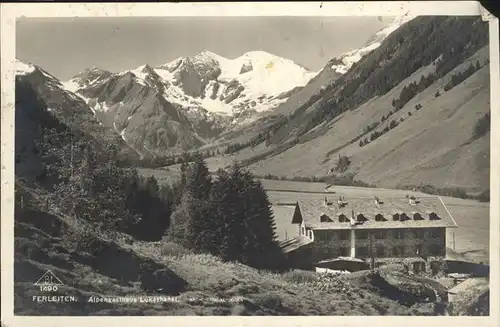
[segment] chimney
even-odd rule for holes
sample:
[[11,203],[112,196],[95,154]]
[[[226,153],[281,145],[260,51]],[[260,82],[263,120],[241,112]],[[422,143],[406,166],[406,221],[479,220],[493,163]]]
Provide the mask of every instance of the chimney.
[[418,204],[418,202],[415,197],[416,196],[410,196],[409,199],[409,204],[411,205],[415,205],[417,202]]
[[339,196],[338,202],[338,206],[341,208],[345,206],[346,205],[346,201],[345,203],[343,196]]

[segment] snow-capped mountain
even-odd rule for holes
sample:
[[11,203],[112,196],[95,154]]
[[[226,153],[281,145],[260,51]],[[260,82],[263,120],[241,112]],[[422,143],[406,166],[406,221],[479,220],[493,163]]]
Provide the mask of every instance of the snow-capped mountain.
[[222,113],[232,115],[246,109],[253,109],[258,112],[266,111],[275,107],[286,100],[288,92],[294,88],[304,86],[317,73],[309,71],[290,60],[273,55],[263,51],[255,51],[249,52],[235,59],[228,59],[207,50],[193,57],[183,57],[153,70],[161,77],[172,84],[165,94],[169,101],[187,106],[194,104],[201,106],[211,112]]
[[[202,108],[209,112],[229,116],[240,113],[245,110],[250,110],[258,113],[269,110],[286,101],[292,90],[305,85],[316,73],[308,70],[290,60],[273,55],[263,51],[255,51],[249,52],[235,59],[228,59],[209,51],[205,51],[197,55],[190,57],[182,57],[158,67],[153,68],[147,64],[118,74],[121,75],[131,73],[137,82],[154,88],[169,102],[187,109]],[[106,80],[113,74],[95,68],[81,73],[65,84],[68,88],[77,92],[87,87]]]
[[62,83],[56,78],[38,66],[18,61],[16,61],[16,81],[29,84],[46,105],[48,109],[61,119],[71,125],[102,138],[118,140],[122,148],[132,148],[143,157],[167,155],[173,151],[181,151],[203,145],[205,141],[202,135],[207,129],[212,130],[213,126],[208,118],[199,124],[194,124],[185,112],[167,101],[156,92],[153,88],[140,84],[132,73],[120,74],[114,74],[98,69],[90,69],[79,74],[82,87],[75,83]]
[[349,69],[365,55],[380,46],[382,41],[389,35],[396,30],[401,26],[415,17],[408,16],[400,16],[402,17],[397,17],[387,26],[380,30],[371,37],[361,48],[350,51],[340,56],[333,59],[329,62],[331,68],[336,72],[341,74],[345,74]]
[[[59,121],[64,123],[72,129],[82,131],[94,137],[117,145],[123,155],[130,159],[134,160],[139,158],[138,153],[134,150],[116,133],[105,126],[99,124],[94,115],[89,107],[81,97],[68,90],[57,78],[38,66],[33,64],[16,60],[14,69],[16,85],[15,89],[16,93],[16,128],[26,129],[33,124],[33,110],[46,110],[56,117]],[[24,141],[15,139],[18,144]]]

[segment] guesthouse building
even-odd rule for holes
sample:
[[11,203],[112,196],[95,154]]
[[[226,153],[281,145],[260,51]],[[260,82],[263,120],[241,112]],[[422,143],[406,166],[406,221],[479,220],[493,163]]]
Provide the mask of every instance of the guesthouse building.
[[282,243],[283,250],[287,255],[291,264],[301,268],[318,266],[341,258],[362,261],[373,267],[391,263],[403,263],[415,273],[428,273],[434,275],[442,271],[446,252],[446,229],[458,227],[456,223],[440,197],[428,196],[417,199],[415,196],[383,198],[346,198],[340,195],[336,201],[320,200],[297,201],[291,222],[297,226],[298,236]]

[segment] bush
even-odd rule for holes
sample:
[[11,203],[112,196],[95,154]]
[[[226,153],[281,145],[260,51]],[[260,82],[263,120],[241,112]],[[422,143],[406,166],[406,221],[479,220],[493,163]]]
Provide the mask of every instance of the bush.
[[158,269],[152,264],[145,262],[140,265],[139,281],[143,290],[147,292],[154,292],[163,294],[174,295],[179,295],[183,291],[184,291],[187,285],[187,282],[178,276],[168,268]]
[[303,283],[315,281],[318,279],[316,274],[314,272],[302,270],[291,270],[286,272],[282,275],[285,280],[290,282],[297,283]]
[[345,156],[339,156],[339,158],[336,164],[335,169],[338,172],[342,173],[346,171],[351,163],[351,161],[349,157]]
[[486,113],[485,115],[477,120],[473,131],[473,139],[477,139],[487,134],[490,130],[491,126],[491,122],[490,113]]
[[409,185],[401,187],[397,187],[400,188],[410,190],[415,189],[420,192],[428,194],[452,197],[466,199],[474,198],[468,194],[464,189],[458,188],[438,188],[432,185],[423,185],[417,186]]
[[192,253],[180,245],[177,244],[172,242],[166,242],[162,244],[161,253],[161,255],[165,256],[169,256],[176,257],[186,255]]

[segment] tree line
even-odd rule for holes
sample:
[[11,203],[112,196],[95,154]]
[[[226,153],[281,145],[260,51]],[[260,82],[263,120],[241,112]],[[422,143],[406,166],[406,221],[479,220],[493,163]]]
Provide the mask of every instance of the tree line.
[[192,250],[214,254],[228,261],[237,261],[258,268],[264,268],[268,269],[277,268],[284,258],[276,240],[276,228],[270,202],[266,192],[262,185],[251,173],[244,171],[235,163],[228,171],[220,169],[213,179],[203,158],[199,157],[182,175],[183,190],[180,202],[172,214],[170,227],[165,237],[169,240]]
[[196,156],[191,164],[184,162],[181,166],[181,179],[169,185],[159,185],[154,176],[141,177],[135,168],[121,168],[116,161],[117,150],[116,146],[66,128],[44,127],[37,146],[45,168],[39,179],[50,191],[49,203],[70,216],[87,221],[102,231],[117,231],[126,233],[140,240],[155,241],[164,238],[198,252],[208,252],[229,261],[236,261],[259,268],[276,268],[283,256],[276,240],[276,228],[270,202],[263,186],[251,173],[244,171],[235,163],[230,170],[219,170],[213,180],[202,155]]
[[475,64],[470,64],[468,68],[462,72],[458,72],[458,73],[452,75],[451,78],[448,83],[444,86],[444,90],[445,92],[450,90],[455,86],[461,83],[481,68],[481,66],[479,60],[477,60]]
[[117,160],[117,147],[112,144],[102,142],[87,135],[68,130],[59,131],[53,128],[42,130],[42,135],[37,144],[44,167],[42,174],[38,177],[38,181],[46,185],[51,195],[47,202],[55,205],[64,212],[78,219],[82,219],[91,223],[103,230],[114,230],[127,233],[139,239],[148,240],[159,240],[169,224],[170,209],[175,195],[175,190],[165,187],[159,187],[155,177],[144,178],[139,175],[136,169],[119,167]]
[[[422,75],[419,82],[414,81],[409,84],[404,86],[398,98],[393,99],[391,104],[394,109],[389,112],[387,116],[383,115],[380,122],[383,123],[392,115],[403,108],[406,104],[418,94],[426,89],[440,77],[432,73],[426,76]],[[452,75],[450,79],[443,89],[446,92],[461,83],[477,71],[482,67],[478,59],[475,64],[470,64],[467,69],[462,72],[458,72]],[[375,140],[395,127],[399,124],[396,120],[392,120],[389,125],[385,127],[382,131],[376,131],[370,134],[370,136],[359,141],[359,146],[361,147]],[[486,130],[487,128],[485,124],[486,120],[479,120],[476,124],[474,131],[474,137],[477,138],[482,133],[478,130]],[[362,134],[367,134],[376,128],[380,123],[375,121],[374,123],[365,127]],[[420,104],[415,104],[415,110],[420,110],[423,106]],[[434,97],[438,97],[441,95],[439,91],[437,91]],[[442,69],[440,74],[449,72]],[[408,112],[408,116],[412,116],[412,112]],[[401,122],[405,120],[402,117]]]
[[214,149],[210,149],[203,151],[194,151],[190,152],[186,151],[181,154],[177,155],[173,155],[164,157],[154,157],[146,158],[142,159],[139,163],[133,165],[135,166],[138,165],[145,168],[156,168],[180,164],[193,161],[195,157],[201,156],[204,158],[208,158],[217,156],[221,154],[221,150],[218,148]]

